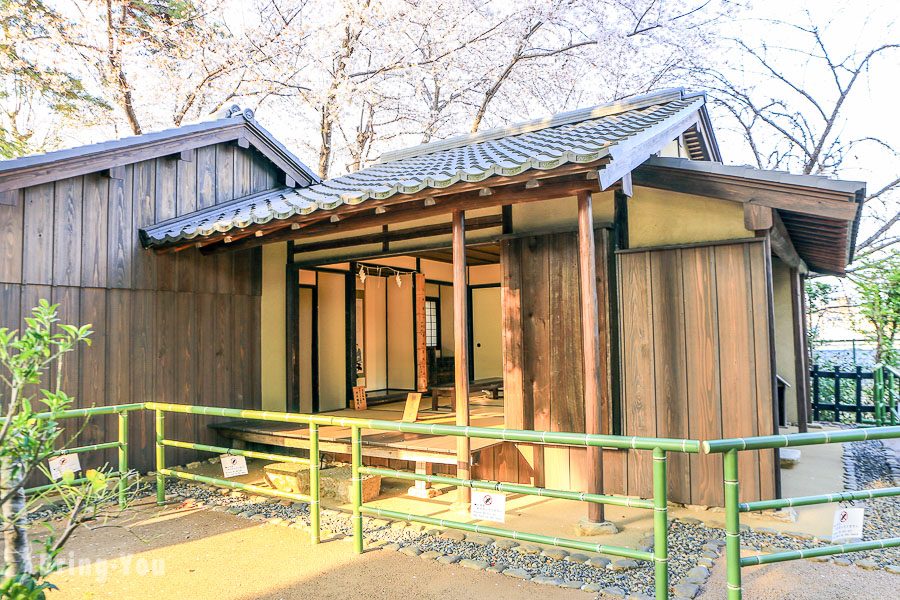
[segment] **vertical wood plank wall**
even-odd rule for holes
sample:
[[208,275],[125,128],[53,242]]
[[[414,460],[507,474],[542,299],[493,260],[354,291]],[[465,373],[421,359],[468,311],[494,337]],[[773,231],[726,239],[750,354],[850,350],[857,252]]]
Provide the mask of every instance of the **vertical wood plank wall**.
[[[251,408],[260,406],[259,294],[260,254],[257,250],[203,257],[194,249],[161,256],[141,249],[137,228],[277,186],[276,168],[255,153],[226,143],[190,150],[190,162],[164,157],[127,165],[122,181],[95,173],[18,190],[18,202],[11,206],[0,204],[0,326],[18,328],[40,298],[59,304],[62,322],[94,324],[93,345],[66,359],[65,390],[76,397],[78,407],[156,400]],[[130,422],[131,465],[144,471],[153,467],[152,414],[135,414]],[[208,442],[216,439],[205,418],[170,414],[166,421],[170,437]],[[115,440],[115,416],[92,419],[78,440],[85,444]],[[114,460],[113,450],[102,456],[82,455],[87,467]],[[182,464],[194,458],[191,451],[169,450],[172,464]]]
[[[772,398],[764,242],[749,241],[731,244],[623,252],[616,255],[624,435],[708,439],[773,433]],[[574,233],[505,240],[502,258],[506,425],[513,428],[584,431],[577,284],[577,241]],[[483,452],[475,472],[478,477],[537,484],[564,489],[585,489],[584,451],[577,449],[506,444]],[[704,505],[722,505],[721,457],[670,455],[669,495],[672,501]],[[651,456],[646,452],[604,451],[605,491],[647,497],[652,495]],[[741,466],[742,499],[775,497],[774,451],[744,454]],[[597,236],[598,296],[601,300],[601,338],[608,350],[602,353],[604,372],[608,373],[610,355],[607,256],[608,232],[600,229]],[[602,392],[608,402],[611,383]]]
[[[582,358],[577,235],[573,232],[505,240],[502,247],[501,301],[503,308],[504,394],[505,418],[508,427],[542,430],[585,432],[585,421]],[[558,489],[585,489],[588,479],[585,450],[574,448],[504,444],[482,454],[478,472],[495,479],[535,484]],[[601,369],[607,374],[609,362],[608,249],[610,237],[607,229],[598,229],[596,235],[598,297],[600,301]],[[608,450],[604,455],[604,476],[611,491],[619,491],[623,476],[623,453]],[[601,390],[600,402],[609,407],[611,390],[608,379]],[[603,424],[603,432],[609,432],[609,422]]]
[[[766,435],[774,432],[765,261],[763,240],[710,246],[624,252],[618,254],[624,418],[625,435],[712,439],[720,437]],[[722,505],[721,457],[703,455],[688,457],[672,454],[670,461],[669,491],[673,501],[704,505]],[[774,497],[775,477],[773,451],[742,453],[740,471],[742,502]],[[651,464],[646,453],[629,453],[627,461],[627,494],[645,496],[652,494]]]

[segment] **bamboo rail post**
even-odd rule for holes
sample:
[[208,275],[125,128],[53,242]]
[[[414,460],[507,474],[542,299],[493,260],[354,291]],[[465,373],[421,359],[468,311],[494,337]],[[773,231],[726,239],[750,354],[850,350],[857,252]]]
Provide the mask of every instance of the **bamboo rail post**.
[[120,509],[124,509],[126,505],[126,501],[128,464],[128,413],[124,411],[117,412],[118,430],[118,469],[119,473],[118,490],[118,501]]
[[724,455],[723,469],[726,518],[726,556],[727,578],[727,600],[742,600],[740,541],[740,518],[738,472],[738,450],[730,449]]
[[669,579],[668,566],[668,546],[667,542],[668,534],[667,493],[667,456],[666,451],[660,448],[654,448],[653,453],[654,538],[655,592],[656,600],[666,600],[668,596]]
[[162,505],[165,500],[165,476],[162,471],[165,469],[165,447],[163,443],[164,437],[164,425],[165,413],[159,409],[155,409],[156,457],[156,466],[157,504]]
[[363,552],[364,546],[361,510],[362,498],[362,484],[360,471],[361,463],[361,434],[360,427],[354,425],[351,429],[351,436],[352,474],[351,478],[353,510],[352,521],[352,527],[355,551],[359,554]]
[[320,463],[319,448],[318,425],[311,422],[309,426],[310,436],[309,462],[310,500],[309,505],[310,517],[311,542],[317,545],[320,541],[320,519],[319,496],[319,467]]

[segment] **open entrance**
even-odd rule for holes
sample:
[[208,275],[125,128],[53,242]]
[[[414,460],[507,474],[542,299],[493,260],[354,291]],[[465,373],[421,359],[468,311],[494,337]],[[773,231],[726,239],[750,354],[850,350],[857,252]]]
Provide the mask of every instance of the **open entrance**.
[[[403,413],[409,393],[420,393],[422,416],[452,413],[455,364],[452,255],[449,249],[433,249],[394,256],[370,256],[351,261],[289,268],[289,327],[292,334],[289,385],[294,411],[323,412],[369,408]],[[467,269],[469,309],[467,319],[470,384],[475,414],[482,399],[494,407],[493,414],[503,415],[502,392],[503,375],[500,246],[495,242],[467,247]]]

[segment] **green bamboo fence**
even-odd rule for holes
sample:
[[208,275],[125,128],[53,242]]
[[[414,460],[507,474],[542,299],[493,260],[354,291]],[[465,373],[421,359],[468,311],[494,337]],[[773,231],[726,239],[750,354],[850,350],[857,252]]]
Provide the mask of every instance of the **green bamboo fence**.
[[812,432],[799,434],[779,435],[704,441],[703,448],[706,453],[723,453],[723,462],[726,526],[727,600],[741,600],[743,594],[741,568],[746,566],[761,565],[785,561],[896,547],[900,547],[900,537],[857,542],[773,553],[741,558],[740,513],[745,512],[894,496],[900,496],[900,487],[885,488],[741,503],[739,497],[738,456],[740,451],[784,448],[824,444],[900,438],[900,425],[846,430]]
[[[78,454],[113,449],[117,449],[118,469],[105,474],[112,478],[118,477],[118,500],[120,507],[124,507],[127,501],[128,451],[128,416],[129,412],[145,408],[143,402],[117,405],[72,409],[61,411],[36,413],[33,418],[45,420],[63,420],[75,418],[90,418],[96,416],[117,414],[117,442],[106,442],[61,449],[48,454],[47,458],[70,454]],[[58,489],[64,486],[76,486],[89,482],[88,477],[74,478],[67,483],[59,482],[50,483],[25,489],[26,495],[32,495]],[[0,418],[0,426],[5,422],[6,418]]]
[[[301,499],[310,503],[312,536],[315,543],[319,538],[318,426],[350,427],[352,526],[354,549],[358,554],[364,551],[363,515],[391,518],[577,550],[597,552],[639,560],[653,561],[655,566],[655,597],[660,600],[668,597],[668,565],[667,452],[700,453],[700,441],[681,439],[636,437],[475,427],[367,419],[149,402],[144,407],[156,411],[156,438],[158,502],[164,502],[165,477],[176,477],[268,495]],[[406,471],[368,467],[362,465],[362,433],[364,429],[442,436],[449,436],[580,447],[597,447],[649,451],[653,453],[653,499],[648,499],[551,489],[519,484],[413,473]],[[364,504],[362,498],[362,477],[367,474],[511,493],[654,510],[654,552],[549,536],[372,507]],[[310,438],[310,496],[303,496],[221,479],[202,476],[166,468],[164,451],[167,446],[272,459],[298,461],[293,457],[166,439],[163,415],[168,412],[309,425]]]

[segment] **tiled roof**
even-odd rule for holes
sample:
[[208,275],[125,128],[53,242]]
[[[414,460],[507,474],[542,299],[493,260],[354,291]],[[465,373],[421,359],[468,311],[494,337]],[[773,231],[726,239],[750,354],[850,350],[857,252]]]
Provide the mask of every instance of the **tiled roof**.
[[271,221],[364,202],[371,199],[384,200],[400,194],[414,194],[429,189],[442,189],[459,182],[481,182],[493,176],[514,176],[530,170],[549,170],[571,163],[591,163],[607,156],[615,156],[701,108],[704,103],[703,95],[686,95],[678,88],[620,102],[564,113],[549,118],[419,146],[383,155],[378,164],[304,188],[284,188],[241,199],[154,225],[141,231],[142,241],[149,247],[225,232]]
[[235,105],[225,110],[216,119],[109,141],[0,161],[0,192],[94,172],[209,144],[245,138],[270,161],[302,185],[318,183],[321,179],[305,165],[256,121],[252,110],[242,110]]

